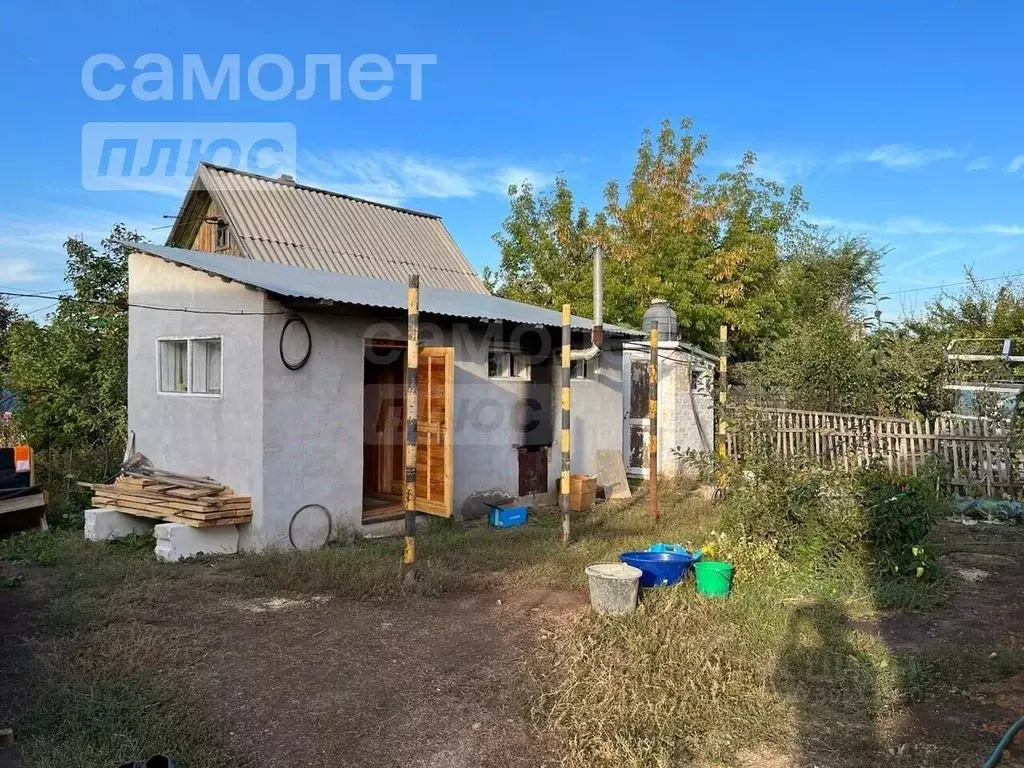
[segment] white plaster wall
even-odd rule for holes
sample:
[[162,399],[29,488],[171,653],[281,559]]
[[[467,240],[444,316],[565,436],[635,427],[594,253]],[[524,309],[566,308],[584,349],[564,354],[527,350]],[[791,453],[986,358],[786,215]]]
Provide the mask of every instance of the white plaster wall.
[[474,517],[487,510],[476,500],[481,497],[516,497],[518,493],[518,455],[520,404],[526,392],[527,382],[516,379],[488,379],[488,345],[485,329],[460,326],[451,336],[454,348],[455,372],[454,476],[453,481],[454,509],[460,517]]
[[[621,350],[612,349],[603,351],[596,360],[597,366],[594,379],[572,379],[571,384],[571,472],[592,475],[597,473],[597,450],[615,450],[621,452],[623,445],[624,416],[622,385],[623,367]],[[561,425],[561,409],[559,404],[556,420],[557,425]]]
[[[323,313],[298,312],[308,323],[312,350],[307,365],[293,372],[281,360],[279,346],[282,330],[291,312],[267,317],[263,337],[262,371],[264,414],[263,458],[264,474],[264,523],[261,533],[261,546],[290,547],[289,524],[298,509],[311,504],[321,505],[331,514],[333,536],[361,528],[363,453],[363,395],[364,363],[363,336],[367,321]],[[307,519],[319,526],[319,518],[314,515]],[[305,514],[295,522],[301,526]]]
[[[178,472],[211,476],[231,486],[237,493],[253,496],[253,526],[240,526],[244,542],[261,523],[263,515],[262,496],[263,389],[262,384],[264,315],[269,305],[262,293],[141,253],[129,256],[129,302],[159,308],[256,313],[245,315],[209,314],[151,309],[133,306],[129,310],[128,424],[135,437],[135,448],[150,458],[156,466]],[[217,398],[158,393],[157,338],[175,336],[222,336],[222,395]]]
[[669,476],[677,474],[681,468],[681,457],[687,451],[706,452],[714,450],[714,421],[713,396],[706,394],[691,393],[691,381],[690,368],[693,358],[682,352],[670,352],[676,359],[661,358],[659,366],[659,468],[662,474]]

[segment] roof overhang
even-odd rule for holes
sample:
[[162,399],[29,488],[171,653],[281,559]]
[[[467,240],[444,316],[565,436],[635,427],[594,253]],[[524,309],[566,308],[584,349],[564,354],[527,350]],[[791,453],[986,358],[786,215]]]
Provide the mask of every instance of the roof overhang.
[[[131,250],[161,259],[169,263],[199,271],[262,291],[280,300],[313,301],[328,305],[335,304],[403,311],[407,308],[408,288],[403,283],[253,260],[239,257],[144,243],[120,242]],[[420,287],[420,313],[485,322],[511,322],[536,326],[561,327],[561,312],[494,296],[428,287]],[[643,332],[606,324],[604,334],[626,338],[644,338]],[[572,329],[588,331],[594,326],[591,320],[573,315]]]

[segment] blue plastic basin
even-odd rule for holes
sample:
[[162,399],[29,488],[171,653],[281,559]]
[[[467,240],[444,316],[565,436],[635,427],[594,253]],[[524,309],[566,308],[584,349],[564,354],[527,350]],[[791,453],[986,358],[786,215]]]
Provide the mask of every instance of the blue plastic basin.
[[646,588],[671,585],[680,581],[691,568],[695,558],[691,556],[672,552],[635,551],[620,554],[620,560],[625,563],[641,570],[642,574],[639,585]]

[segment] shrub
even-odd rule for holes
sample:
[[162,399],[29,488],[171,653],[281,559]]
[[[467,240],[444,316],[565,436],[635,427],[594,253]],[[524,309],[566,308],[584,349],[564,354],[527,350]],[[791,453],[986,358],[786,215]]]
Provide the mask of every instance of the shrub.
[[824,469],[811,463],[759,453],[729,470],[729,489],[723,517],[726,529],[745,539],[770,543],[781,556],[800,567],[811,568],[834,565],[853,557],[875,573],[916,573],[919,566],[927,570],[929,555],[923,540],[941,510],[934,473],[911,477],[900,475],[881,467],[868,467],[851,475],[841,471]]
[[865,539],[869,557],[876,570],[891,571],[895,573],[906,572],[928,567],[931,557],[924,539],[942,511],[942,500],[936,490],[937,486],[935,475],[930,470],[915,476],[899,475],[884,468],[873,467],[861,471],[857,477],[860,502],[867,512],[868,518]]

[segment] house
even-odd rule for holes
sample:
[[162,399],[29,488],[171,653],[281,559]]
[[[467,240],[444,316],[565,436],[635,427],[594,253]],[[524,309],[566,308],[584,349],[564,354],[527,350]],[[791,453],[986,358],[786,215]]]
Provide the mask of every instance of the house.
[[[203,165],[198,171],[166,245],[133,244],[129,262],[129,343],[128,424],[136,449],[162,468],[214,477],[252,498],[252,524],[239,526],[241,549],[256,550],[318,539],[319,533],[303,530],[330,520],[330,530],[372,534],[392,531],[402,509],[408,276],[417,273],[421,279],[417,510],[468,519],[486,512],[484,501],[512,497],[534,504],[555,502],[559,465],[561,313],[490,295],[437,217],[274,179]],[[642,332],[606,325],[601,353],[572,367],[571,471],[596,474],[598,450],[624,450],[624,344],[644,338]],[[573,346],[588,347],[592,321],[572,317]]]

